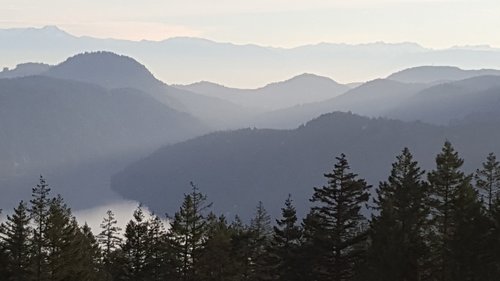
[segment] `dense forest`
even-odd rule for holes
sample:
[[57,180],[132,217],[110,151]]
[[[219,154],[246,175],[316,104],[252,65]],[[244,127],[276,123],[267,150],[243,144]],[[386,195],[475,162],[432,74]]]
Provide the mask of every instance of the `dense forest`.
[[[462,172],[463,160],[450,142],[446,142],[435,160],[435,168],[427,173],[421,169],[409,150],[405,148],[395,160],[388,178],[376,187],[376,195],[370,198],[370,184],[351,170],[346,155],[338,155],[331,171],[325,174],[326,185],[314,188],[308,214],[302,219],[297,216],[292,197],[284,198],[282,216],[273,221],[262,203],[257,204],[253,218],[247,224],[237,217],[230,219],[212,212],[210,200],[193,184],[177,212],[165,220],[158,215],[145,213],[141,205],[137,208],[124,230],[120,229],[111,209],[104,216],[100,230],[92,230],[85,224],[80,226],[61,196],[51,197],[49,185],[42,176],[32,191],[32,198],[27,202],[21,201],[0,226],[0,280],[70,280],[74,281],[95,280],[180,280],[184,281],[265,280],[346,281],[350,280],[401,281],[437,280],[442,281],[479,280],[497,280],[500,275],[500,163],[492,153],[473,175]],[[371,218],[363,216],[368,208]]]

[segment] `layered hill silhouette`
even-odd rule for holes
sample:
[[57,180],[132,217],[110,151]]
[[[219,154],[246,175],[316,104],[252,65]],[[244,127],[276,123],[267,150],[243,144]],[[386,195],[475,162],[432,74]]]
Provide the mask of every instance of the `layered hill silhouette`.
[[217,42],[199,38],[172,38],[160,41],[133,41],[91,38],[86,36],[78,37],[70,34],[54,26],[40,28],[0,29],[0,51],[2,55],[2,63],[12,67],[20,62],[28,61],[55,64],[77,53],[100,50],[106,50],[130,56],[144,63],[164,82],[179,84],[187,84],[199,81],[214,81],[228,86],[248,88],[255,88],[273,81],[282,81],[301,73],[314,73],[333,78],[343,83],[355,81],[366,81],[386,76],[399,70],[420,65],[454,65],[466,69],[489,68],[500,68],[500,49],[484,47],[480,49],[472,47],[453,48],[436,50],[424,47],[414,43],[398,43],[394,44],[379,42],[364,44],[344,44],[322,43],[291,48],[277,48],[252,45],[238,45],[229,43]]
[[127,198],[132,198],[146,204],[159,212],[175,212],[176,204],[189,189],[189,182],[194,181],[216,204],[215,209],[229,216],[239,213],[247,218],[252,214],[254,205],[261,199],[273,215],[278,215],[281,207],[275,202],[282,202],[290,192],[296,200],[299,213],[303,215],[314,186],[325,184],[323,174],[332,168],[334,157],[342,153],[347,154],[353,169],[375,186],[387,175],[395,156],[406,146],[410,148],[425,169],[432,169],[434,157],[438,152],[445,140],[450,140],[467,160],[466,167],[469,172],[477,168],[489,152],[499,153],[500,132],[497,128],[499,122],[483,123],[462,123],[447,127],[431,125],[419,122],[404,122],[379,118],[372,119],[348,113],[332,113],[320,117],[294,130],[245,129],[228,132],[215,133],[181,143],[164,147],[148,157],[130,166],[113,177],[112,188]]
[[[44,75],[96,84],[109,89],[118,88],[134,88],[143,91],[159,101],[179,111],[188,113],[203,121],[206,125],[215,129],[222,129],[235,128],[240,120],[250,118],[252,112],[227,101],[213,97],[209,97],[172,87],[157,79],[153,75],[146,67],[138,62],[134,59],[129,57],[108,52],[92,52],[77,55],[69,58],[65,61],[49,69]],[[232,116],[235,118],[228,118]]]
[[[236,89],[205,82],[185,86],[169,85],[158,79],[142,64],[130,57],[107,52],[90,52],[73,56],[55,65],[36,63],[20,64],[14,69],[0,72],[0,167],[0,182],[7,190],[0,203],[8,204],[26,196],[37,175],[43,173],[53,185],[56,192],[60,192],[77,208],[102,203],[98,200],[89,201],[98,191],[103,202],[119,193],[129,199],[141,201],[159,212],[172,212],[193,180],[217,203],[216,208],[230,215],[237,213],[250,215],[257,201],[266,197],[271,212],[276,215],[280,208],[271,202],[282,202],[288,193],[294,194],[300,202],[306,202],[313,186],[323,184],[322,174],[330,169],[334,157],[342,152],[348,154],[354,169],[374,184],[386,176],[394,156],[405,146],[409,146],[427,170],[432,167],[433,153],[438,151],[445,139],[450,139],[467,160],[469,171],[476,169],[489,151],[498,152],[500,116],[500,78],[495,70],[469,71],[445,67],[424,67],[404,70],[385,78],[354,85],[342,85],[329,78],[311,74],[304,74],[257,89]],[[164,42],[182,47],[184,40]],[[214,42],[198,41],[210,48]],[[264,128],[223,131],[249,127]],[[256,46],[246,46],[251,50],[261,50]],[[219,132],[199,137],[214,130]],[[58,33],[55,28],[47,33]],[[306,206],[298,206],[302,212]],[[236,46],[226,45],[230,50]]]
[[333,98],[346,92],[350,89],[347,85],[342,85],[329,78],[306,73],[294,77],[285,81],[272,83],[260,88],[254,89],[240,89],[230,88],[210,82],[200,82],[188,85],[176,85],[178,88],[205,95],[227,100],[248,108],[254,108],[268,111],[291,107],[297,105],[322,101]]
[[[91,163],[114,162],[121,158],[116,168],[107,167],[109,173],[126,163],[153,151],[166,143],[174,143],[197,135],[208,129],[199,120],[185,113],[177,111],[157,101],[143,92],[132,88],[109,90],[93,84],[40,76],[31,76],[22,78],[0,79],[0,150],[3,156],[0,160],[1,179],[8,183],[11,191],[20,188],[17,183],[24,183],[27,178],[33,179],[34,175],[45,174],[57,183],[65,183],[68,189],[64,193],[76,191],[71,186],[89,188],[80,192],[96,192],[106,186],[106,179],[99,187],[92,188],[83,182],[75,182],[69,183],[62,180],[65,173]],[[87,176],[87,181],[92,182],[94,175]],[[74,194],[68,198],[75,199]]]
[[500,75],[500,71],[493,69],[468,70],[464,70],[457,67],[445,66],[423,66],[419,67],[415,67],[407,69],[394,73],[387,77],[387,79],[409,83],[434,83],[463,80],[474,77],[481,76]]

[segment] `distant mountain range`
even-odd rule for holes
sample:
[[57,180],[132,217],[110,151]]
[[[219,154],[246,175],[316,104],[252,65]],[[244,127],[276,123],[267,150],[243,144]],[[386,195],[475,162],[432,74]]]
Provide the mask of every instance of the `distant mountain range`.
[[[109,52],[90,52],[71,56],[58,64],[28,63],[0,72],[0,181],[3,193],[0,202],[5,207],[28,194],[39,173],[45,174],[56,192],[61,192],[75,208],[88,207],[119,196],[141,201],[157,211],[173,211],[192,179],[216,204],[216,208],[230,215],[237,213],[248,215],[257,201],[281,202],[289,191],[305,203],[314,185],[323,184],[321,175],[331,167],[333,157],[342,152],[347,153],[355,170],[374,184],[385,177],[395,155],[405,146],[412,148],[426,169],[432,167],[432,159],[446,138],[453,141],[466,159],[469,172],[477,167],[488,152],[498,152],[500,117],[500,72],[496,70],[464,70],[452,67],[430,66],[406,69],[383,78],[357,84],[343,85],[329,78],[313,74],[303,74],[256,89],[235,89],[209,82],[203,82],[187,85],[169,85],[158,79],[142,64],[130,57]],[[30,30],[25,38],[38,34],[41,30]],[[274,205],[268,207],[275,215],[279,208]],[[44,32],[60,32],[54,28]],[[77,46],[82,38],[75,38]]]
[[41,62],[55,64],[77,53],[105,50],[130,56],[146,64],[159,79],[172,84],[188,84],[199,81],[210,81],[232,87],[245,88],[253,88],[260,87],[274,81],[282,81],[302,73],[310,73],[333,78],[341,83],[366,81],[386,76],[394,72],[411,67],[425,65],[450,65],[468,69],[487,68],[500,69],[500,49],[485,47],[479,48],[471,47],[451,48],[438,50],[426,48],[414,43],[405,43],[391,44],[380,42],[356,45],[323,43],[292,48],[276,48],[253,45],[237,45],[229,43],[223,43],[197,38],[173,38],[161,41],[132,41],[74,36],[54,26],[49,26],[42,28],[0,29],[0,50],[3,65],[12,67],[17,64],[25,62]]
[[275,110],[291,107],[296,105],[323,101],[341,95],[351,88],[346,85],[342,85],[329,78],[319,76],[312,74],[302,74],[282,82],[276,82],[257,89],[238,89],[225,87],[217,84],[205,81],[183,86],[181,85],[175,85],[175,87],[197,93],[230,101],[236,104],[249,108],[261,109],[266,111]]

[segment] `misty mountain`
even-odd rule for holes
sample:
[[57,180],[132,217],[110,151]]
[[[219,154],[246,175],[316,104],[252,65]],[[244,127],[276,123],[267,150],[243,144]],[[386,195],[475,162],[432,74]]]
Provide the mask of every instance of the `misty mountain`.
[[134,41],[77,37],[55,27],[0,29],[0,51],[2,55],[2,64],[12,67],[21,62],[31,61],[55,64],[74,54],[91,51],[106,50],[133,57],[148,66],[158,78],[169,83],[188,84],[197,81],[211,81],[228,86],[251,88],[267,84],[272,81],[282,81],[299,73],[314,73],[328,77],[333,77],[338,81],[345,83],[355,81],[366,81],[385,76],[396,71],[418,65],[453,65],[466,69],[489,68],[500,68],[500,50],[493,48],[481,48],[467,47],[436,50],[423,47],[413,43],[390,44],[381,42],[355,45],[323,43],[292,48],[277,48],[252,45],[239,45],[218,42],[197,38],[173,38],[161,41]]
[[321,102],[306,104],[264,114],[255,120],[255,126],[259,127],[276,128],[294,128],[320,115],[336,111],[352,112],[361,115],[373,117],[385,116],[389,110],[392,110],[413,95],[430,86],[426,84],[406,83],[385,79],[377,79],[365,83],[352,89],[341,95]]
[[426,122],[438,124],[446,124],[452,121],[460,120],[472,115],[493,113],[497,112],[500,107],[500,76],[480,76],[459,81],[441,84],[426,89],[414,95],[401,104],[396,108],[388,112],[389,116],[403,120],[420,120]]
[[5,78],[12,78],[29,76],[38,75],[47,72],[50,68],[51,66],[47,64],[39,63],[21,63],[23,64],[18,64],[15,68],[11,69],[5,68],[0,72],[0,79]]
[[[26,195],[36,176],[42,173],[57,187],[56,192],[61,192],[72,202],[76,200],[78,206],[88,206],[105,199],[109,194],[109,176],[127,163],[151,152],[163,145],[184,140],[207,131],[206,127],[198,120],[190,115],[175,110],[159,102],[148,95],[136,89],[106,89],[96,85],[69,80],[64,80],[40,76],[33,76],[24,78],[0,79],[0,175],[0,179],[9,196],[2,196],[1,203],[8,204],[21,193]],[[99,200],[88,201],[84,199],[94,198],[96,193],[102,194]]]
[[387,77],[387,79],[408,83],[431,83],[462,80],[479,76],[500,75],[500,70],[491,69],[469,70],[464,70],[457,67],[445,66],[422,66],[410,68],[394,73]]
[[214,129],[225,129],[234,127],[252,116],[251,111],[219,98],[209,97],[172,87],[157,79],[153,75],[146,67],[138,62],[134,59],[129,57],[108,52],[90,52],[76,55],[53,67],[47,72],[42,75],[91,83],[110,89],[130,88],[137,89],[147,94],[175,110],[185,112],[198,118]]
[[175,87],[197,93],[230,101],[236,104],[249,108],[257,108],[265,110],[276,110],[291,107],[297,105],[322,101],[335,97],[345,92],[350,89],[348,86],[342,85],[329,78],[306,73],[294,77],[285,81],[272,83],[260,88],[254,89],[236,89],[204,81],[188,85],[176,85]]
[[176,211],[177,205],[183,194],[189,191],[189,182],[193,181],[216,203],[214,207],[217,212],[222,212],[230,217],[237,213],[246,218],[252,215],[255,204],[261,199],[272,215],[278,215],[281,207],[277,202],[282,202],[291,192],[300,214],[304,214],[314,186],[326,184],[322,174],[331,170],[335,156],[346,153],[353,169],[375,186],[388,175],[395,156],[407,145],[426,170],[433,168],[434,157],[440,150],[445,139],[451,140],[466,160],[466,169],[470,172],[477,168],[489,152],[499,152],[500,133],[497,122],[458,124],[448,127],[430,125],[418,122],[404,122],[379,118],[372,119],[347,113],[332,113],[320,117],[294,130],[247,129],[215,133],[181,143],[164,147],[143,160],[135,163],[113,177],[112,188],[127,198],[134,199],[144,203],[160,213]]

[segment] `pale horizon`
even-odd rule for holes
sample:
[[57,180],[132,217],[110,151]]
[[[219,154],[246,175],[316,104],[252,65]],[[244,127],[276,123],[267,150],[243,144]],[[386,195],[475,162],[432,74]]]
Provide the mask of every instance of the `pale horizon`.
[[454,46],[479,45],[500,46],[500,39],[496,34],[496,27],[500,26],[500,3],[490,0],[469,1],[457,0],[375,0],[333,1],[311,0],[307,1],[299,0],[291,1],[279,0],[269,1],[259,0],[250,2],[221,0],[209,2],[198,0],[189,2],[148,0],[139,2],[129,0],[121,1],[67,1],[57,0],[39,1],[22,0],[3,4],[0,10],[0,29],[21,27],[54,25],[76,36],[89,36],[97,38],[112,38],[138,41],[143,40],[157,41],[175,37],[198,37],[220,42],[230,42],[236,44],[252,44],[287,48],[324,42],[359,44],[369,42],[415,42],[428,48],[441,49]]

